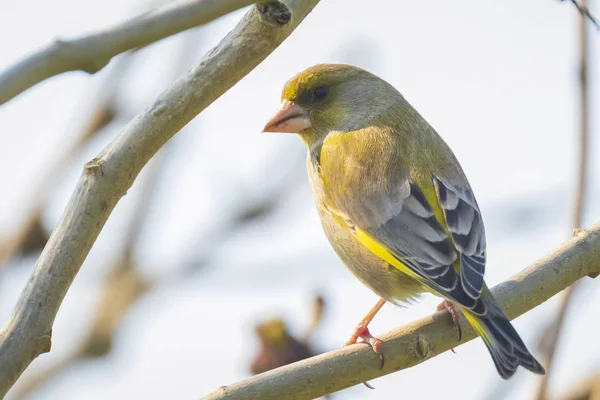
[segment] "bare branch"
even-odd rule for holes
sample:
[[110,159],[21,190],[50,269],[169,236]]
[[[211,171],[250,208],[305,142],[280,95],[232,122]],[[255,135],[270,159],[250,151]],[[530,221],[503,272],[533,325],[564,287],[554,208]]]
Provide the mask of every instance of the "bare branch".
[[556,398],[558,400],[596,400],[600,399],[600,372],[596,372],[596,373],[583,379],[570,388],[568,392],[563,395]]
[[52,326],[62,300],[105,223],[119,200],[128,190],[143,167],[168,140],[199,113],[247,74],[269,55],[295,28],[316,5],[319,0],[289,0],[284,3],[272,2],[252,7],[235,28],[188,73],[179,79],[156,100],[152,106],[132,120],[118,137],[95,158],[87,163],[63,215],[40,257],[12,315],[0,333],[0,397],[4,395],[36,356],[50,350]]
[[[576,8],[577,10],[581,15],[583,19],[583,23],[585,24],[586,17],[592,24],[594,24],[597,30],[600,30],[600,24],[597,19],[592,14],[585,3],[586,1],[587,0],[583,0],[581,5],[580,3],[579,3],[575,0],[569,0]],[[559,0],[562,1],[566,1],[564,0]]]
[[[462,324],[464,342],[457,341],[456,328],[445,313],[440,312],[390,332],[380,338],[384,341],[382,348],[386,361],[383,369],[379,369],[380,359],[368,346],[361,344],[346,347],[267,372],[229,386],[224,386],[201,399],[203,400],[229,399],[293,400],[312,399],[397,371],[414,366],[476,337],[475,331],[466,323]],[[591,229],[583,232],[552,253],[493,289],[494,294],[510,318],[513,319],[539,305],[583,277],[600,273],[600,223]]]
[[[589,138],[590,134],[589,123],[589,98],[588,73],[589,69],[588,54],[588,39],[586,14],[581,13],[579,20],[579,61],[580,123],[578,165],[576,182],[577,182],[575,199],[573,207],[573,229],[575,233],[583,226],[583,215],[585,208],[585,204],[589,159]],[[548,399],[548,388],[552,376],[556,350],[560,342],[561,333],[564,328],[566,318],[571,301],[579,285],[574,283],[563,295],[556,317],[549,325],[546,333],[543,337],[543,348],[545,352],[542,359],[546,367],[546,374],[540,378],[536,399],[543,400]],[[587,11],[587,0],[582,0],[581,6],[573,1],[579,9],[583,8]]]
[[231,12],[256,2],[252,0],[194,0],[155,14],[147,13],[132,19],[112,28],[72,40],[59,40],[36,52],[0,73],[0,105],[6,102],[27,89],[48,78],[69,71],[81,70],[93,74],[106,66],[113,57],[121,53],[144,46],[194,27],[202,25]]
[[[111,266],[111,270],[102,287],[102,293],[92,321],[91,327],[82,343],[69,355],[37,374],[31,375],[24,382],[22,377],[11,393],[18,399],[28,398],[32,392],[39,390],[69,369],[86,360],[106,356],[113,348],[114,338],[123,318],[133,305],[150,290],[155,288],[159,282],[146,279],[138,271],[134,253],[144,228],[144,224],[150,212],[151,203],[160,187],[161,173],[166,160],[172,156],[173,142],[171,141],[160,150],[149,163],[142,186],[136,197],[137,203],[124,228],[125,232],[121,254]],[[177,66],[174,79],[190,67],[190,57],[199,42],[198,32],[189,32],[185,37],[185,44],[179,49],[180,57],[168,59],[175,62]],[[108,87],[110,91],[104,98],[116,99],[117,95],[116,90],[129,64],[123,65],[123,60],[133,58],[135,51],[120,59],[121,67],[116,75],[104,88]]]
[[144,218],[148,213],[149,205],[158,184],[159,172],[167,156],[164,151],[170,146],[165,146],[149,165],[150,170],[138,197],[138,202],[129,221],[125,225],[126,232],[121,256],[111,267],[111,271],[103,286],[102,294],[88,334],[83,341],[70,355],[54,364],[39,374],[32,377],[14,389],[17,398],[27,398],[31,393],[49,383],[67,369],[86,359],[104,356],[110,352],[113,346],[114,336],[123,317],[130,308],[134,304],[154,286],[152,282],[148,281],[137,271],[133,254],[142,229]]
[[[65,143],[59,155],[52,165],[46,167],[42,172],[37,182],[36,196],[31,200],[32,204],[28,204],[27,216],[9,238],[0,243],[0,271],[8,262],[23,246],[29,235],[41,221],[41,217],[45,206],[57,185],[57,181],[62,178],[67,169],[78,155],[99,132],[115,118],[116,114],[114,99],[115,92],[120,83],[123,73],[129,65],[133,51],[120,59],[118,64],[106,75],[103,84],[100,89],[89,94],[89,98],[95,101],[94,106],[90,109],[83,107],[85,109],[78,109],[75,116],[87,113],[85,122],[76,134],[72,143]],[[38,247],[43,248],[45,241]]]

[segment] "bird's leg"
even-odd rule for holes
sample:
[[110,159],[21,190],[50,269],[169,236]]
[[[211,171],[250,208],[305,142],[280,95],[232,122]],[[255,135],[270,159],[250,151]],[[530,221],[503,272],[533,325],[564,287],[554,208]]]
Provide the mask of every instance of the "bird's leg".
[[379,356],[381,360],[380,368],[383,368],[384,362],[383,354],[380,352],[381,340],[372,336],[368,328],[368,325],[386,302],[382,297],[377,303],[366,315],[357,326],[354,332],[350,338],[345,344],[346,346],[357,343],[357,341],[360,337],[365,343],[368,343]]
[[[461,341],[462,339],[462,330],[460,325],[461,319],[461,315],[459,309],[452,302],[447,300],[443,300],[443,302],[437,306],[436,310],[438,311],[447,310],[450,314],[453,322],[456,326],[458,331],[458,340]],[[455,353],[454,349],[451,350]]]

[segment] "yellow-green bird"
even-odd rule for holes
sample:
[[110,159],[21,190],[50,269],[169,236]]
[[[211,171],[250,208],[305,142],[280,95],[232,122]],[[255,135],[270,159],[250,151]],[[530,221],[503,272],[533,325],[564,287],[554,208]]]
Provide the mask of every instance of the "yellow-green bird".
[[445,299],[442,304],[457,323],[461,313],[482,337],[502,378],[511,378],[519,365],[537,374],[545,374],[544,369],[530,353],[485,284],[486,242],[482,217],[472,190],[458,161],[446,143],[393,86],[369,72],[352,66],[324,64],[309,68],[288,81],[283,90],[281,108],[265,126],[264,131],[297,133],[308,147],[307,167],[312,190],[325,233],[338,256],[355,276],[382,298],[358,326],[348,344],[355,343],[359,337],[371,344],[377,353],[381,342],[369,334],[368,324],[386,301],[400,305],[427,291]]

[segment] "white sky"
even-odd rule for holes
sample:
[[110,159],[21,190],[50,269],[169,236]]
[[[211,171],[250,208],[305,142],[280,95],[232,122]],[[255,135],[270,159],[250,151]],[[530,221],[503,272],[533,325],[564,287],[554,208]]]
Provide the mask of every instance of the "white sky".
[[[489,249],[488,283],[496,284],[552,250],[569,235],[577,130],[577,74],[576,15],[572,5],[553,0],[405,1],[323,0],[291,37],[252,73],[210,107],[173,141],[171,156],[138,255],[146,277],[162,277],[209,246],[219,246],[206,270],[183,281],[163,279],[164,284],[140,300],[127,314],[119,330],[114,351],[104,359],[78,365],[36,394],[34,399],[194,398],[246,376],[245,367],[256,349],[251,326],[268,316],[285,315],[294,331],[301,332],[309,317],[310,296],[315,289],[325,292],[330,307],[319,336],[323,350],[340,346],[376,298],[347,272],[326,243],[305,181],[303,145],[295,136],[258,134],[277,106],[282,85],[291,76],[316,62],[349,62],[368,69],[394,84],[443,136],[457,154],[476,193],[485,220]],[[5,139],[0,149],[0,236],[9,235],[26,214],[26,208],[58,153],[73,138],[107,71],[92,77],[78,71],[53,78],[0,107],[0,131]],[[0,8],[0,70],[56,37],[72,37],[117,23],[141,10],[136,0],[103,2],[4,0]],[[488,388],[501,382],[481,341],[477,340],[416,367],[373,381],[375,392],[359,386],[335,396],[340,399],[440,398],[480,399]],[[61,182],[44,216],[48,228],[54,227],[71,193],[83,163],[97,154],[134,114],[144,109],[176,77],[178,53],[184,42],[181,35],[152,46],[137,59],[119,95],[128,115],[113,124],[78,158]],[[122,225],[135,202],[136,185],[116,209],[67,296],[55,324],[52,353],[35,360],[30,371],[39,371],[68,353],[82,336],[93,312],[100,281],[121,240]],[[599,290],[597,281],[584,285],[562,343],[553,388],[559,392],[587,373],[600,369],[600,350],[588,344],[597,342]],[[237,205],[263,198],[282,181],[296,179],[295,189],[286,195],[282,207],[269,219],[243,229],[232,237],[220,237],[215,233]],[[432,312],[439,300],[427,297],[420,305],[405,310],[387,305],[373,323],[372,332],[384,332]],[[7,318],[35,260],[25,267],[8,269],[0,281],[0,322]],[[515,326],[535,354],[535,336],[553,314],[557,302],[552,300],[515,321]],[[239,11],[195,33],[197,51],[189,55],[189,67],[241,18]],[[600,163],[592,156],[586,225],[600,219]],[[592,79],[592,151],[598,155],[598,80]],[[536,382],[534,376],[521,370],[512,399],[527,399]],[[592,34],[591,48],[593,72],[600,61],[598,34]],[[210,331],[224,344],[218,352]]]

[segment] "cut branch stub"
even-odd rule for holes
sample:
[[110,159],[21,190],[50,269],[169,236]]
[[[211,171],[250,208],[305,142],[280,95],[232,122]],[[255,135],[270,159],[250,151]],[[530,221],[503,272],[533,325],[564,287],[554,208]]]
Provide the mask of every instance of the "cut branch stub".
[[288,24],[291,19],[291,13],[285,4],[278,1],[271,1],[264,3],[256,4],[260,14],[264,22],[268,24],[277,26],[278,25],[282,26]]

